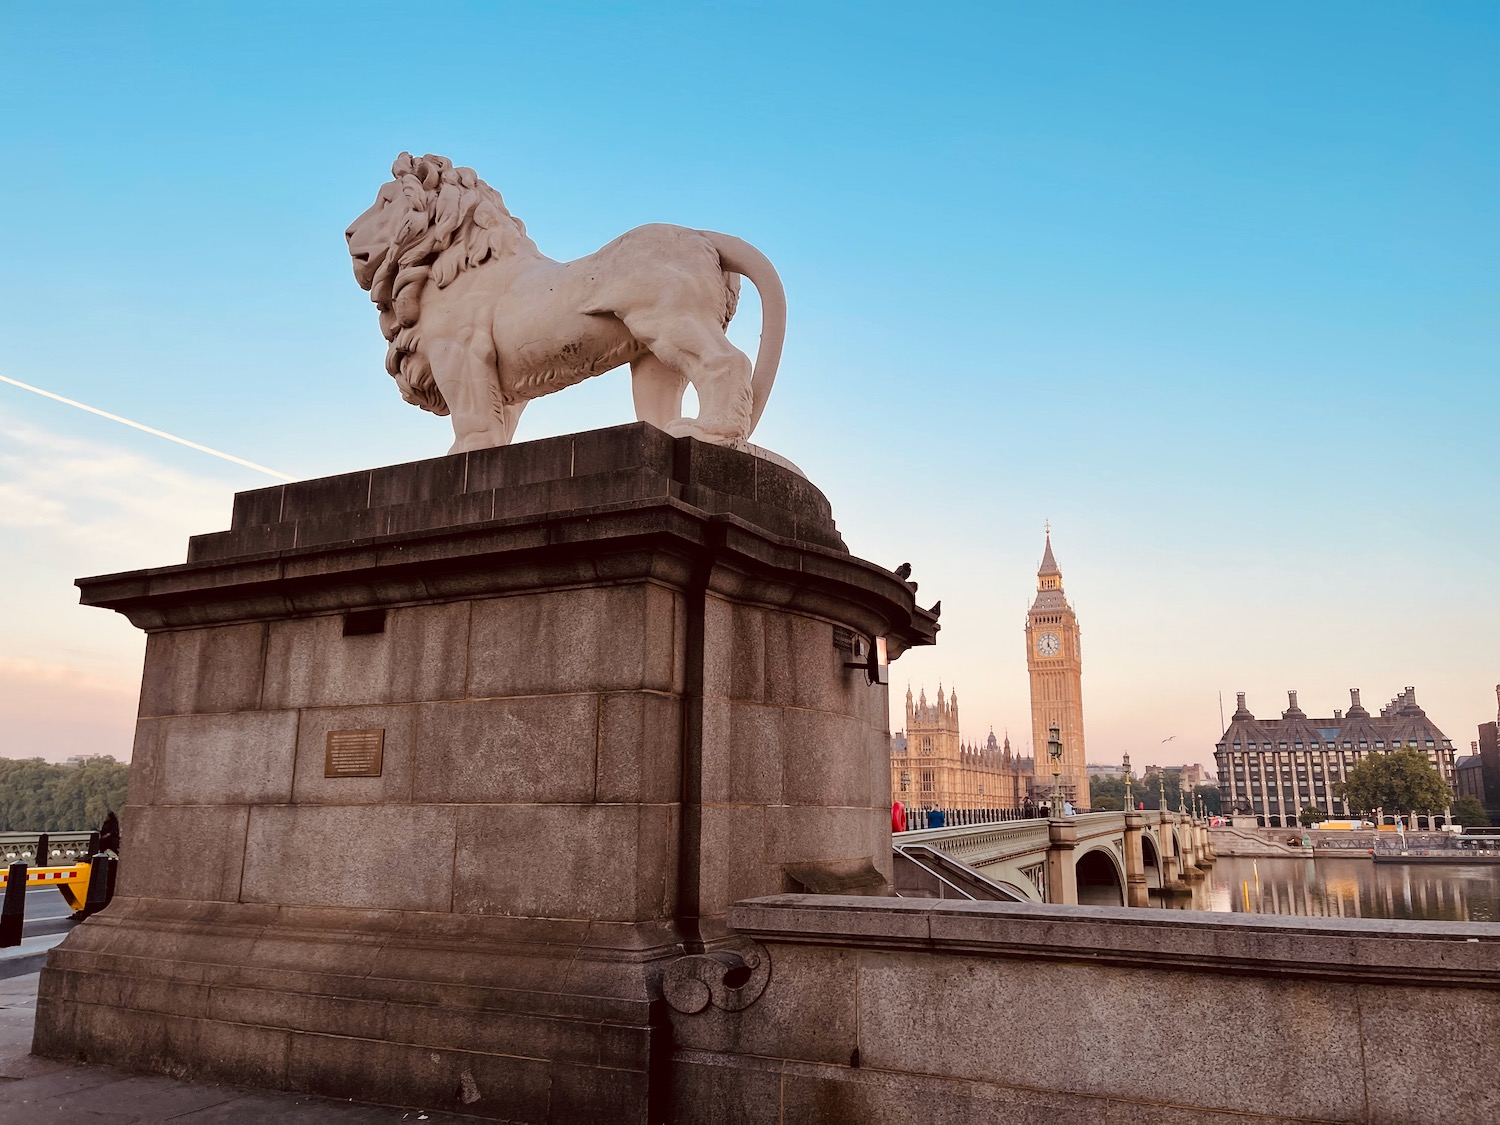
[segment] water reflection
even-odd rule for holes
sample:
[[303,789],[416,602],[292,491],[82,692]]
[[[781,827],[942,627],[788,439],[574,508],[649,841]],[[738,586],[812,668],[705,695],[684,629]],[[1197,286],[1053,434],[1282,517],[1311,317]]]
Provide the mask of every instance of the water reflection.
[[1193,887],[1193,900],[1168,904],[1181,909],[1314,916],[1473,921],[1500,921],[1500,864],[1377,864],[1366,858],[1219,858],[1204,880]]

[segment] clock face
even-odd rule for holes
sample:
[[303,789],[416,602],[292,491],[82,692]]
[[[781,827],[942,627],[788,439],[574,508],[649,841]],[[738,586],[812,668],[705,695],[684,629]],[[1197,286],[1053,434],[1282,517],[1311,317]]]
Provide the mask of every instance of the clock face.
[[1039,636],[1036,641],[1036,649],[1040,656],[1055,656],[1060,650],[1060,639],[1055,633],[1047,632]]

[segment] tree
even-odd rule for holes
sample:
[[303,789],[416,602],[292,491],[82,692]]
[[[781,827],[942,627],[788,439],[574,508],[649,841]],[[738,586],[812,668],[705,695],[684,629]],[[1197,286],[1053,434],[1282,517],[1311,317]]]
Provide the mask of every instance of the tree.
[[1160,809],[1161,782],[1164,782],[1167,811],[1176,811],[1181,801],[1180,786],[1181,771],[1177,769],[1151,769],[1135,785],[1135,794],[1138,801],[1143,802],[1146,809],[1155,810]]
[[21,759],[0,759],[0,831],[83,831],[98,828],[108,810],[122,808],[125,799],[129,768],[106,754],[65,765],[51,764],[39,758]]
[[1443,810],[1453,802],[1452,793],[1424,755],[1413,746],[1370,755],[1349,771],[1347,779],[1336,788],[1336,795],[1343,797],[1349,807],[1367,812],[1380,809],[1387,813],[1405,814],[1410,812]]
[[1299,821],[1305,827],[1309,827],[1326,819],[1326,815],[1324,811],[1312,805],[1305,805],[1299,813]]
[[1482,802],[1471,796],[1467,796],[1458,799],[1454,804],[1452,809],[1454,822],[1466,827],[1487,827],[1492,825],[1491,818]]
[[1117,811],[1123,808],[1123,798],[1124,784],[1123,777],[1091,777],[1089,781],[1090,791],[1090,805],[1093,811]]

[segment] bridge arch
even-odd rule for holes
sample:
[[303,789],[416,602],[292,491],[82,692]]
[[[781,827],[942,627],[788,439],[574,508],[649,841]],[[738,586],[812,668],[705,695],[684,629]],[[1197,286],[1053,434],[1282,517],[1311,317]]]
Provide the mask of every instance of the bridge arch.
[[1141,841],[1144,872],[1148,889],[1154,888],[1159,889],[1163,886],[1161,857],[1157,840],[1151,832],[1142,832]]
[[1188,848],[1183,834],[1179,829],[1172,828],[1173,836],[1174,852],[1179,858],[1179,865],[1183,856],[1187,854]]
[[1075,873],[1079,905],[1126,906],[1125,886],[1126,878],[1121,862],[1109,846],[1099,846],[1088,849],[1077,856],[1075,863]]

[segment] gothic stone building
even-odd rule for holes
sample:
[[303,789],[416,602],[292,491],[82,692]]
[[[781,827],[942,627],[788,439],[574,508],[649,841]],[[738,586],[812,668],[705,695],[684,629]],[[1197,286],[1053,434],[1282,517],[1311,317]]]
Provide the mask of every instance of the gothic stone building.
[[1311,805],[1331,817],[1348,817],[1357,814],[1334,795],[1335,786],[1366,756],[1410,745],[1420,749],[1451,789],[1456,779],[1453,745],[1417,705],[1413,687],[1407,687],[1374,717],[1361,705],[1359,689],[1352,689],[1349,711],[1334,710],[1332,718],[1309,718],[1298,706],[1296,691],[1289,692],[1289,706],[1279,719],[1258,719],[1247,709],[1245,692],[1237,693],[1237,708],[1216,749],[1216,760],[1224,810],[1255,815],[1260,823],[1275,827],[1297,826],[1301,808]]
[[905,735],[893,739],[891,766],[891,799],[911,808],[976,809],[1008,809],[1018,807],[1027,795],[1032,775],[1032,759],[1013,756],[1008,737],[999,744],[992,730],[984,744],[964,744],[960,739],[957,691],[946,697],[940,685],[935,704],[928,704],[924,688],[917,699],[907,690]]

